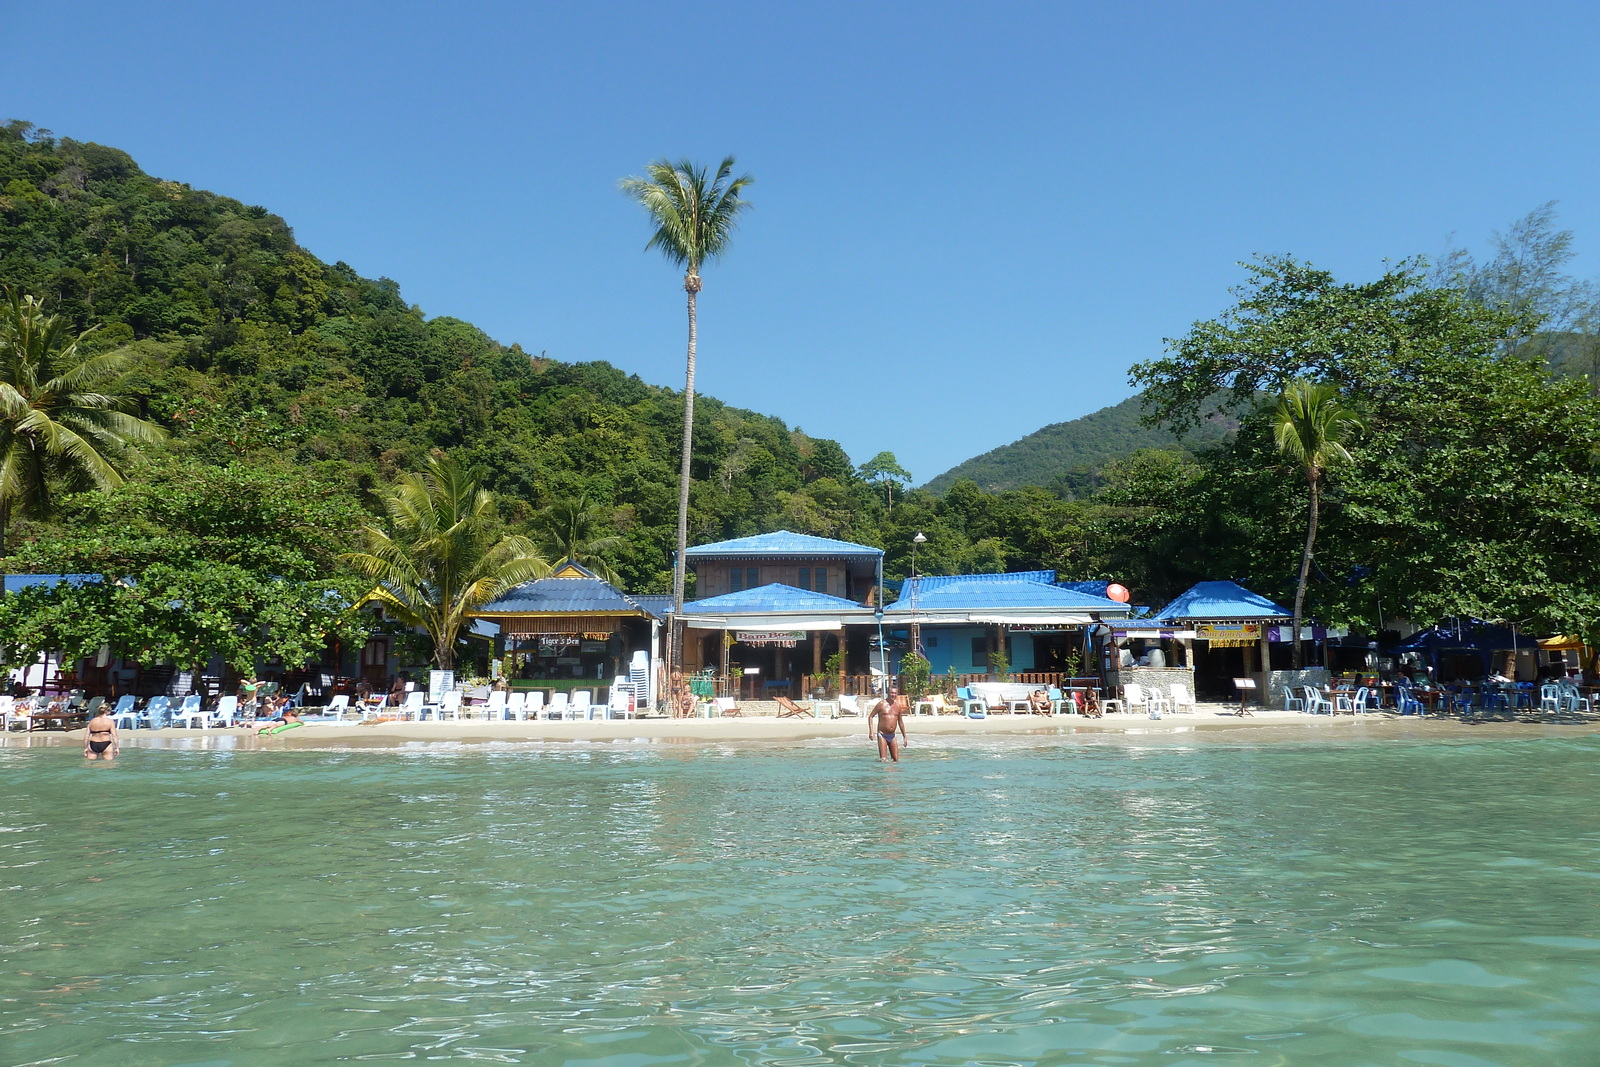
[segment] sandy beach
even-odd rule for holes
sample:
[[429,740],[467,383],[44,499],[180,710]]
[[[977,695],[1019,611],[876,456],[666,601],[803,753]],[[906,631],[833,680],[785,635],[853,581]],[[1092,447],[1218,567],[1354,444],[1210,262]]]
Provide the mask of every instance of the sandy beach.
[[[722,719],[673,719],[657,718],[564,722],[385,722],[368,725],[308,725],[268,739],[242,728],[121,731],[122,748],[269,750],[346,750],[527,743],[603,743],[724,744],[734,742],[790,743],[833,738],[868,737],[862,718],[822,719],[748,716]],[[1421,718],[1380,713],[1352,716],[1310,716],[1299,712],[1263,711],[1241,718],[1214,705],[1192,713],[1170,714],[1159,720],[1133,715],[1112,715],[1098,720],[1078,717],[994,716],[980,721],[956,716],[920,717],[908,720],[908,753],[914,753],[919,736],[936,736],[943,740],[1010,735],[1100,741],[1124,738],[1256,742],[1286,741],[1415,740],[1448,738],[1501,739],[1587,735],[1600,732],[1600,721],[1568,718],[1564,720]],[[0,747],[83,746],[83,730],[2,734]]]

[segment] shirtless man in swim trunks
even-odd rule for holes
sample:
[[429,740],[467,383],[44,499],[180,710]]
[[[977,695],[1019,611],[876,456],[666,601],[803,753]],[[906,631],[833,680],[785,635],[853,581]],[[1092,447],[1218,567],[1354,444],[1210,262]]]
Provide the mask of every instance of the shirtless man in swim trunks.
[[84,756],[91,761],[98,759],[112,761],[120,751],[120,747],[115,720],[102,709],[86,726]]
[[[904,718],[908,705],[896,686],[890,686],[887,697],[878,702],[867,718],[868,735],[870,739],[876,733],[880,762],[887,760],[898,762],[901,741],[907,736]],[[874,729],[873,721],[877,719],[877,725]]]

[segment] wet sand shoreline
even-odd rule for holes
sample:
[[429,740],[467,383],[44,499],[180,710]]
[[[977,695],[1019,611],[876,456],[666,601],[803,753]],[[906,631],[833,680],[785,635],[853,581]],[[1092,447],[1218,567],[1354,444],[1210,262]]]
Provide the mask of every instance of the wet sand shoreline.
[[[747,717],[723,719],[643,719],[566,722],[388,722],[369,725],[310,725],[267,739],[243,728],[121,731],[122,749],[313,751],[449,748],[570,743],[655,743],[681,745],[761,742],[792,743],[868,736],[863,719],[786,719]],[[1600,721],[1584,718],[1535,720],[1427,718],[1386,714],[1313,716],[1295,712],[1262,711],[1245,718],[1203,708],[1197,713],[1175,714],[1156,720],[1134,715],[1115,715],[1104,718],[1000,716],[979,720],[950,716],[908,718],[911,751],[921,735],[945,740],[1002,736],[1102,742],[1124,738],[1148,741],[1162,739],[1236,743],[1380,740],[1505,739],[1582,736],[1600,733]],[[0,748],[83,747],[83,730],[41,732],[0,734]]]

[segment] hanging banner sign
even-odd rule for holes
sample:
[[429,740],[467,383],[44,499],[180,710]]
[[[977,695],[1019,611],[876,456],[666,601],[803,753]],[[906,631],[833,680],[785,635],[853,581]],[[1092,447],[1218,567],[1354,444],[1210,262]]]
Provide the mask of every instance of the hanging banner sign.
[[539,634],[538,638],[540,650],[547,653],[559,652],[576,648],[580,639],[577,634]]
[[1241,647],[1255,644],[1260,640],[1261,628],[1259,624],[1197,624],[1195,628],[1196,639],[1208,641],[1212,647]]
[[736,641],[743,644],[757,646],[792,648],[796,647],[798,642],[806,636],[803,631],[736,631]]

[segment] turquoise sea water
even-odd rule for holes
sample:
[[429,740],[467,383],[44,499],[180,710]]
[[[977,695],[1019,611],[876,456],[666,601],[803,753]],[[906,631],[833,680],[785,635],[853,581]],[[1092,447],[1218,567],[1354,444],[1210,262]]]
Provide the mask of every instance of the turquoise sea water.
[[919,740],[899,767],[877,765],[862,742],[788,746],[552,745],[486,752],[328,753],[127,751],[116,766],[85,766],[72,748],[0,751],[0,1064],[259,1065],[451,1059],[524,1064],[708,1065],[1301,1064],[1600,1064],[1600,739],[1385,744],[1079,743],[1018,739]]

